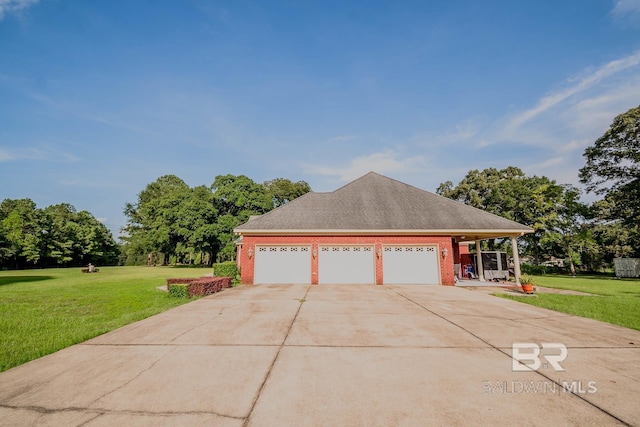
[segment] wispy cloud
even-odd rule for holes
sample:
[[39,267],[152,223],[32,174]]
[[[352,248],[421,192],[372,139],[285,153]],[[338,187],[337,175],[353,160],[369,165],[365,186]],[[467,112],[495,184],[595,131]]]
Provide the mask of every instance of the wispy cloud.
[[40,0],[0,0],[0,21],[3,20],[6,14],[14,12],[18,12],[27,8],[37,3]]
[[513,131],[538,116],[546,112],[566,100],[586,90],[591,88],[604,80],[630,68],[637,67],[640,63],[640,51],[637,51],[632,54],[609,62],[601,66],[594,71],[574,80],[570,86],[549,94],[541,99],[535,107],[518,114],[509,121],[505,127],[506,131]]
[[329,139],[328,142],[343,142],[356,140],[361,138],[360,136],[356,135],[338,135],[340,136],[336,136]]
[[375,171],[384,174],[413,172],[417,170],[419,165],[424,161],[423,156],[406,157],[402,158],[395,150],[386,150],[379,152],[373,153],[357,157],[353,159],[345,166],[337,167],[310,165],[305,166],[306,172],[312,175],[320,175],[334,177],[343,182],[347,182],[355,179],[371,171]]
[[[604,133],[614,117],[640,104],[640,51],[636,51],[598,66],[588,68],[577,73],[577,77],[566,80],[564,86],[554,92],[548,93],[532,103],[533,107],[508,114],[489,122],[455,127],[448,132],[433,136],[419,135],[413,138],[417,145],[433,150],[446,146],[446,151],[442,150],[438,154],[445,157],[450,153],[466,153],[451,159],[455,169],[448,167],[442,174],[451,177],[451,173],[464,174],[466,170],[477,168],[484,164],[499,167],[511,165],[521,167],[527,174],[546,175],[563,183],[578,184],[578,170],[584,165],[583,150]],[[432,168],[438,168],[441,164],[434,164]]]
[[14,160],[15,157],[14,156],[9,150],[4,149],[0,149],[0,162],[6,162]]
[[80,161],[81,158],[73,154],[51,149],[31,147],[31,148],[18,149],[0,148],[0,162],[5,162],[27,160],[50,161],[73,162]]
[[611,11],[611,13],[615,19],[627,23],[632,22],[630,23],[640,24],[640,0],[614,0],[614,6]]

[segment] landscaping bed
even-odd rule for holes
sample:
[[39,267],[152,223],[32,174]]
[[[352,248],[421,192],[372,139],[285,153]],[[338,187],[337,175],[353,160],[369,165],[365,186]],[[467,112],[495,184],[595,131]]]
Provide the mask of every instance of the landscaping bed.
[[194,278],[173,278],[167,279],[167,285],[166,287],[170,295],[174,297],[185,297],[204,296],[213,294],[219,292],[224,289],[230,287],[233,279],[230,277],[214,277],[204,276],[206,277]]

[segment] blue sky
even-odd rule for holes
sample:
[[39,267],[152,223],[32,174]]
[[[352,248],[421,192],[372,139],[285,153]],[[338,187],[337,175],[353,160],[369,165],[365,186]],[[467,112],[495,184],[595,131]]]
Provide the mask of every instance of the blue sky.
[[41,207],[65,201],[93,213],[115,232],[126,223],[121,210],[148,184],[163,174],[176,174],[190,185],[209,185],[217,174],[245,174],[259,182],[278,177],[307,181],[315,191],[330,191],[372,170],[430,191],[447,179],[457,183],[471,169],[518,166],[528,174],[545,175],[560,182],[577,184],[578,169],[584,165],[583,150],[605,132],[616,115],[640,104],[640,0],[440,1],[290,1],[216,0],[152,1],[0,0],[0,198],[31,198]]

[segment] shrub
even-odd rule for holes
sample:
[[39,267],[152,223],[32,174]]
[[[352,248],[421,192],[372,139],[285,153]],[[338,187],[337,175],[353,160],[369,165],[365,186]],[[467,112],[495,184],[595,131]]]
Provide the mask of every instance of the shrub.
[[190,297],[189,292],[189,284],[181,283],[177,283],[173,284],[169,284],[168,287],[169,295],[173,297],[182,298]]
[[170,296],[181,297],[206,296],[220,291],[231,286],[232,278],[230,277],[202,277],[200,278],[173,278],[167,279],[167,286]]
[[188,286],[188,292],[190,297],[195,296],[204,296],[219,292],[223,289],[230,287],[232,279],[229,277],[205,277],[191,282]]
[[237,266],[235,261],[224,261],[226,262],[217,263],[213,265],[213,271],[215,276],[220,277],[226,277],[235,278],[239,273]]
[[524,274],[536,275],[557,274],[561,274],[566,273],[567,269],[557,266],[550,266],[527,264],[521,264],[521,272]]

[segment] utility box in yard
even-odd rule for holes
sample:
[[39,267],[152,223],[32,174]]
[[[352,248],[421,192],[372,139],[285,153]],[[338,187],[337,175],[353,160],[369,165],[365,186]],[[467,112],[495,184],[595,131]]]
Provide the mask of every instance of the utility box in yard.
[[621,278],[636,278],[640,277],[640,258],[614,258],[614,264],[616,277]]

